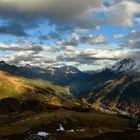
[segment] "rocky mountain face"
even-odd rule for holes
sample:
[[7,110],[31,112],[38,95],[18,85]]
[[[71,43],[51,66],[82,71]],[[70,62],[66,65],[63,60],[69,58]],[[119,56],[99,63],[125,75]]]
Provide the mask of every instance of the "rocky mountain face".
[[136,64],[134,60],[128,58],[123,60],[119,61],[111,67],[103,70],[99,72],[89,72],[91,73],[86,72],[82,72],[76,68],[74,67],[67,66],[61,67],[46,67],[48,68],[33,67],[29,65],[24,66],[20,67],[12,65],[7,64],[3,61],[0,62],[0,70],[2,70],[12,74],[24,77],[30,79],[41,79],[46,81],[50,81],[58,85],[64,86],[68,87],[75,98],[84,98],[89,102],[95,107],[102,110],[102,109],[107,110],[105,109],[116,110],[122,110],[137,114],[138,113],[140,112],[140,74],[139,69]]
[[88,94],[87,99],[89,102],[94,104],[96,106],[94,107],[99,107],[115,109],[120,109],[136,113],[140,111],[140,75],[136,75],[125,76],[119,77],[121,78],[111,80],[107,80],[101,83],[94,87],[90,93]]
[[[86,99],[91,103],[93,104],[93,106],[98,108],[98,106],[101,110],[107,108],[105,109],[118,110],[118,109],[122,110],[137,114],[138,113],[140,113],[140,75],[139,70],[136,66],[136,64],[134,60],[129,59],[125,59],[118,62],[109,69],[105,69],[102,73],[106,73],[105,76],[109,75],[108,77],[101,82],[97,84],[94,86],[93,87],[89,94],[86,95]],[[99,75],[101,74],[100,72]]]
[[111,70],[115,73],[125,73],[136,72],[138,70],[136,64],[137,63],[133,60],[128,58],[129,59],[124,59],[120,61],[119,61],[114,65],[111,67]]

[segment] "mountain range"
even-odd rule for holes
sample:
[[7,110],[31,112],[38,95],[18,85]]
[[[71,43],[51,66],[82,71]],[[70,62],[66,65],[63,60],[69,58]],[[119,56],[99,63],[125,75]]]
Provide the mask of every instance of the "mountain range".
[[[44,68],[36,67],[28,65],[24,66],[17,66],[8,64],[3,61],[0,62],[0,70],[16,76],[18,77],[22,77],[30,80],[33,81],[41,80],[53,83],[54,85],[58,85],[62,87],[66,87],[69,94],[71,94],[70,96],[68,95],[69,98],[81,99],[83,98],[95,108],[101,111],[105,111],[109,110],[114,111],[125,111],[134,114],[140,114],[140,73],[135,61],[131,59],[127,58],[119,61],[112,66],[104,69],[99,72],[93,71],[95,72],[83,72],[76,68],[71,66],[55,67],[50,67]],[[68,94],[62,94],[66,96]],[[70,93],[69,92],[70,89]]]

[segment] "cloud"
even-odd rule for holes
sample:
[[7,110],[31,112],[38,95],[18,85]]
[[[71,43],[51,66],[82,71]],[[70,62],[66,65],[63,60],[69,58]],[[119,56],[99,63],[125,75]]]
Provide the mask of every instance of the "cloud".
[[[0,33],[3,34],[8,34],[18,36],[26,36],[30,35],[26,32],[32,28],[37,28],[44,24],[45,21],[47,21],[52,25],[56,25],[56,30],[58,30],[58,34],[53,33],[46,35],[48,36],[44,35],[40,36],[40,39],[45,40],[52,38],[55,39],[59,39],[59,35],[60,31],[65,30],[63,31],[69,30],[73,30],[74,28],[83,29],[95,29],[100,26],[106,24],[110,24],[124,26],[133,26],[135,22],[139,22],[140,18],[136,14],[140,13],[140,4],[136,1],[127,0],[123,1],[118,0],[118,1],[114,0],[110,1],[110,0],[107,2],[109,6],[108,6],[104,3],[108,0],[85,0],[87,1],[79,0],[29,0],[31,1],[23,0],[0,0],[0,17],[7,22],[7,25],[4,25],[0,27]],[[102,12],[104,16],[101,18],[98,17],[98,14],[102,14]]]
[[122,44],[119,45],[121,46],[128,47],[132,49],[140,49],[140,40],[130,40],[132,39],[128,40],[127,41],[122,43]]
[[91,23],[89,22],[94,22],[94,18],[92,21],[90,20],[86,20],[85,17],[91,16],[93,12],[94,11],[102,6],[103,2],[103,0],[85,0],[87,1],[79,0],[55,0],[29,0],[31,1],[23,0],[1,0],[0,3],[0,14],[1,16],[14,17],[21,17],[22,14],[24,18],[25,17],[29,17],[31,18],[38,17],[46,17],[51,22],[59,24],[73,22],[80,24],[80,22],[84,22],[91,24]]
[[12,35],[20,37],[23,36],[28,36],[28,34],[21,28],[17,27],[17,28],[13,26],[9,25],[7,26],[1,26],[0,29],[0,34]]
[[45,67],[49,65],[53,65],[52,64],[57,62],[58,63],[55,56],[51,57],[53,56],[45,56],[44,54],[38,53],[40,54],[35,53],[32,51],[26,51],[26,54],[25,51],[22,51],[18,52],[14,54],[8,55],[3,58],[6,62],[10,63],[11,64],[24,66],[23,65],[29,64],[34,66]]
[[128,47],[131,49],[140,49],[140,30],[134,30],[130,31],[127,35],[124,36],[121,44],[119,45],[121,46],[129,48]]
[[77,39],[76,41],[73,37],[70,41],[65,41],[61,44],[64,46],[77,46],[78,44]]
[[75,47],[79,45],[78,44],[82,43],[82,44],[97,45],[103,45],[107,44],[107,40],[105,36],[101,35],[85,35],[73,34],[71,38],[68,40],[64,40],[66,41],[59,42],[59,44],[61,47],[59,48],[63,48],[66,47],[71,46]]
[[139,3],[135,1],[131,1],[125,0],[123,1],[119,1],[114,3],[108,7],[105,7],[102,11],[104,12],[105,18],[102,22],[104,23],[102,24],[110,24],[122,26],[127,27],[133,26],[134,24],[134,22],[138,22],[139,17],[136,17],[136,14],[140,13],[140,3]]
[[[24,37],[30,40],[32,39],[36,41],[42,41],[42,43],[27,43],[23,41],[19,44],[4,45],[0,44],[0,48],[1,52],[10,55],[5,58],[11,62],[17,64],[22,64],[28,62],[32,64],[44,64],[44,66],[48,65],[57,65],[65,63],[71,63],[80,65],[84,64],[93,65],[97,64],[100,65],[100,62],[109,61],[113,62],[123,57],[126,57],[135,54],[134,51],[139,50],[140,38],[140,31],[136,30],[132,30],[131,32],[126,35],[121,34],[116,34],[112,37],[115,39],[120,39],[121,45],[123,49],[119,50],[120,46],[116,44],[117,47],[109,45],[107,37],[101,34],[102,31],[106,32],[102,26],[105,25],[121,26],[126,27],[134,26],[136,23],[140,23],[140,3],[136,0],[71,0],[4,0],[0,0],[0,23],[0,30],[0,34],[11,35],[18,37]],[[93,48],[101,45],[101,51],[100,46],[97,50]],[[46,46],[47,43],[51,44],[51,46]],[[92,46],[92,50],[91,48],[87,48],[87,46]],[[38,33],[36,37],[36,32]],[[75,32],[77,34],[72,34]],[[82,44],[81,48],[79,46]],[[84,49],[83,44],[85,47]]]
[[107,40],[105,36],[101,35],[90,35],[88,36],[82,36],[80,39],[81,43],[84,43],[92,45],[101,44],[107,44]]
[[37,53],[43,51],[43,47],[38,45],[30,46],[20,46],[16,45],[12,44],[14,45],[10,45],[2,44],[1,42],[0,46],[0,50],[3,51],[13,51],[17,52],[18,50],[18,52],[23,51],[31,51],[35,53]]
[[[94,64],[96,65],[98,61],[98,65],[99,65],[99,60],[100,62],[101,63],[105,60],[112,61],[116,61],[120,59],[121,58],[125,57],[130,52],[127,50],[123,50],[125,51],[119,50],[112,51],[108,50],[100,50],[88,48],[89,49],[82,50],[84,51],[67,52],[66,52],[62,55],[58,55],[56,59],[59,63],[59,61],[61,62],[63,61],[68,62],[72,62],[70,63],[75,62],[77,64],[81,65],[85,64],[90,65],[94,65]],[[101,65],[103,64],[100,64]]]
[[[125,49],[109,50],[103,50],[99,49],[87,48],[83,50],[78,50],[73,46],[61,46],[63,47],[57,46],[52,47],[40,45],[36,46],[25,46],[11,45],[11,46],[3,44],[3,47],[1,43],[0,45],[0,50],[9,51],[7,52],[11,51],[14,53],[8,53],[10,54],[4,56],[3,59],[9,63],[20,65],[30,64],[34,66],[39,66],[46,67],[50,65],[55,66],[60,66],[68,64],[70,65],[77,66],[88,65],[92,66],[94,65],[98,65],[98,67],[102,67],[105,65],[107,65],[117,61],[117,60],[129,57],[132,58],[133,58],[137,61],[139,61],[138,52],[140,51],[136,50]],[[60,47],[59,49],[57,48]]]
[[140,57],[139,53],[140,55],[140,50],[134,50],[129,52],[128,52],[126,56],[124,57],[126,58],[130,58],[134,60],[135,60],[136,63],[139,68],[140,64]]
[[49,39],[58,40],[62,39],[62,35],[58,32],[50,32],[46,35],[40,35],[39,38],[40,39],[44,41],[51,40]]
[[140,38],[140,30],[131,30],[127,35],[123,34],[117,34],[113,35],[113,38],[116,39],[125,39],[123,40],[130,39],[135,39],[135,40]]
[[114,37],[112,38],[117,39],[122,39],[126,36],[123,34],[116,34],[112,36]]
[[73,34],[71,39],[67,41],[62,42],[62,44],[60,45],[65,46],[75,46],[75,48],[78,44],[80,37],[78,34]]
[[35,55],[33,51],[26,51],[26,54],[24,51],[20,51],[22,52],[19,52],[13,55],[7,56],[6,55],[5,60],[9,63],[10,63],[18,65],[22,64],[24,62],[31,62],[34,63],[32,61],[36,60],[34,59],[39,59],[43,57],[41,56],[36,54]]
[[[32,28],[38,28],[41,21],[38,19],[37,21],[36,19],[31,17],[32,18],[21,16],[23,15],[19,16],[16,16],[16,15],[14,16],[7,17],[1,18],[0,17],[0,21],[4,21],[3,22],[2,26],[0,23],[0,34],[11,35],[19,37],[29,37],[30,35],[31,34],[27,33],[28,30]],[[42,23],[43,25],[43,22]]]
[[140,30],[132,30],[128,35],[127,37],[126,35],[126,38],[131,39],[140,39]]

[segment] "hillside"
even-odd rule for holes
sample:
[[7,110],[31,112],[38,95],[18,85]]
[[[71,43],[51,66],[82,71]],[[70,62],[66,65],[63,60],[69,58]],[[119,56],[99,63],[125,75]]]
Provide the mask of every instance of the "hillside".
[[81,72],[81,71],[74,67],[69,66],[59,67],[48,67],[44,68],[27,65],[23,66],[18,66],[7,64],[6,62],[2,61],[0,61],[0,70],[7,72],[13,75],[20,76],[29,79],[36,80],[40,79],[46,81],[50,81],[57,85],[64,86],[62,87],[68,86],[71,92],[74,93],[74,96],[79,97],[81,96],[81,94],[87,93],[89,90],[90,89],[92,88],[93,84],[88,82],[92,81],[93,76],[90,74]]
[[[113,110],[126,111],[132,114],[139,114],[140,112],[139,107],[140,109],[140,88],[139,90],[140,84],[140,73],[135,61],[129,58],[118,61],[118,62],[112,66],[104,69],[98,72],[86,73],[81,71],[74,67],[67,66],[61,67],[50,67],[44,68],[36,67],[28,65],[24,66],[20,66],[20,67],[8,64],[3,61],[0,62],[0,69],[13,75],[24,77],[17,80],[11,80],[9,84],[7,81],[5,85],[9,88],[1,88],[1,93],[0,99],[2,96],[7,98],[10,90],[12,96],[17,96],[23,94],[22,98],[36,98],[40,100],[47,100],[53,104],[57,104],[58,106],[62,106],[60,99],[60,95],[63,99],[67,98],[67,102],[65,104],[67,108],[73,104],[68,98],[75,98],[79,103],[80,99],[85,98],[88,102],[94,105],[94,107],[104,110],[108,109],[112,111]],[[43,97],[46,93],[52,96],[54,98]],[[48,80],[55,84],[52,85]],[[5,95],[5,89],[8,93]],[[14,83],[20,83],[15,85]],[[63,87],[69,87],[67,88],[61,88]],[[4,86],[4,81],[3,84]]]
[[68,90],[69,89],[54,85],[53,86],[50,82],[46,82],[39,80],[33,80],[35,81],[24,79],[26,78],[16,77],[2,71],[0,71],[0,99],[6,98],[9,97],[15,97],[17,98],[26,94],[44,94],[44,93],[47,94],[51,93],[51,90],[53,94],[67,94],[68,92]]
[[[106,69],[100,73],[98,75],[98,76],[102,74],[101,73],[106,73],[103,80],[92,88],[92,90],[88,93],[90,94],[85,95],[85,97],[89,102],[93,104],[93,106],[102,110],[107,110],[105,109],[113,110],[117,110],[126,111],[132,114],[140,114],[140,75],[138,70],[135,65],[135,63],[133,60],[129,59],[125,59],[116,63],[111,69]],[[106,77],[108,74],[108,78]]]
[[[125,129],[130,127],[128,122],[131,122],[131,117],[126,114],[123,115],[123,112],[112,115],[112,112],[119,109],[128,111],[135,114],[139,112],[139,100],[135,101],[139,98],[139,89],[140,79],[139,74],[134,74],[128,75],[117,73],[113,73],[110,69],[106,69],[98,73],[94,73],[92,76],[88,74],[88,78],[86,78],[86,74],[80,73],[84,75],[80,81],[79,73],[73,75],[73,73],[65,75],[71,83],[65,83],[70,85],[75,88],[75,92],[79,87],[81,91],[87,91],[80,94],[79,95],[80,98],[84,97],[88,100],[81,100],[73,96],[67,87],[59,86],[47,81],[36,80],[40,78],[28,79],[15,74],[13,75],[3,71],[0,71],[0,135],[0,139],[4,140],[5,139],[13,140],[20,139],[30,139],[34,138],[39,139],[43,139],[46,137],[39,137],[37,132],[44,132],[50,134],[49,136],[55,138],[59,140],[66,139],[79,139],[84,138],[86,139],[101,135],[101,136],[107,133],[112,133],[115,135],[118,133],[124,133]],[[61,124],[64,129],[64,132],[57,131]],[[83,88],[87,87],[88,91]],[[134,134],[136,138],[136,130]],[[89,75],[92,80],[89,80]],[[132,123],[136,121],[133,119]],[[137,91],[134,95],[134,91]],[[61,71],[62,75],[64,73]],[[136,128],[136,125],[133,127]],[[91,104],[87,103],[90,102]]]
[[74,99],[70,93],[69,92],[68,88],[64,87],[62,87],[49,83],[51,82],[46,82],[39,80],[29,80],[24,78],[18,77],[16,77],[2,71],[0,71],[0,113],[6,113],[30,110],[37,111],[45,110],[50,109],[56,109],[61,108],[75,110],[75,109],[80,111],[80,109],[89,109],[89,105],[79,100]]

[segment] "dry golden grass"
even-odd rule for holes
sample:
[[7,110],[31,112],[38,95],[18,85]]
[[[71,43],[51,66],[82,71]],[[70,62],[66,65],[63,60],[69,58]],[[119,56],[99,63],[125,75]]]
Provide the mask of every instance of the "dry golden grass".
[[51,94],[56,94],[61,95],[61,93],[65,93],[65,95],[68,91],[69,90],[65,87],[63,87],[51,84],[50,82],[46,82],[39,80],[30,80],[20,77],[18,77],[14,76],[2,71],[0,71],[0,99],[11,97],[17,98],[18,97],[24,94],[28,95],[29,97],[35,95],[36,92],[46,94],[46,95],[48,94],[47,89],[53,90],[52,91],[53,93]]

